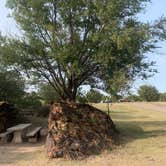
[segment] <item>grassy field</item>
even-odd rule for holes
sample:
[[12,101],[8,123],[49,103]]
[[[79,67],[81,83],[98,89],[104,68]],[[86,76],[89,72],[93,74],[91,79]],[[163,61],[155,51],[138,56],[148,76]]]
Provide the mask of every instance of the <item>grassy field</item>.
[[[141,166],[164,166],[166,162],[166,103],[120,103],[118,104],[113,104],[111,107],[111,116],[121,133],[122,138],[120,146],[115,146],[115,148],[106,151],[101,154],[94,156],[92,156],[84,160],[78,161],[68,161],[60,159],[49,160],[45,155],[44,146],[43,142],[35,145],[30,144],[16,145],[11,144],[5,145],[0,145],[0,166],[56,166],[102,166]],[[96,104],[95,106],[103,110],[107,110],[106,104]]]

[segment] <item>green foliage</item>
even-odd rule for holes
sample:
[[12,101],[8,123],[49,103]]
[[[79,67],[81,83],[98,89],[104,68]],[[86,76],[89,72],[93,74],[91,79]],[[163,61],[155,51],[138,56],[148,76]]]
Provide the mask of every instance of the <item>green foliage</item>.
[[41,84],[39,87],[39,95],[41,98],[45,103],[58,102],[59,100],[59,96],[52,86],[49,84]]
[[85,94],[86,93],[82,91],[84,90],[80,87],[79,89],[78,87],[76,99],[77,102],[82,103],[84,104],[88,102],[87,99],[87,98]]
[[161,101],[165,102],[166,100],[166,93],[160,93],[160,101]]
[[77,95],[76,100],[77,101],[80,103],[84,103],[84,104],[88,102],[87,99],[86,95],[79,94],[81,95]]
[[138,91],[138,95],[139,94],[141,100],[144,101],[158,101],[160,96],[160,95],[157,89],[153,86],[147,85],[143,85],[142,87],[141,85]]
[[95,90],[91,89],[86,95],[87,101],[93,103],[98,103],[102,101],[103,97],[103,95],[99,92]]
[[[137,14],[143,10],[145,5],[149,0],[112,0],[108,1],[100,0],[91,1],[85,0],[65,0],[60,1],[56,0],[36,0],[38,1],[28,0],[24,1],[20,0],[7,0],[7,5],[12,11],[12,15],[22,31],[23,38],[14,38],[0,37],[0,54],[2,57],[3,63],[14,66],[23,71],[30,76],[38,77],[38,81],[47,81],[53,88],[62,100],[75,100],[78,88],[82,85],[88,85],[109,91],[112,93],[119,91],[138,76],[147,77],[146,71],[153,72],[152,68],[153,62],[147,63],[145,54],[155,48],[155,43],[160,39],[165,39],[165,17],[157,21],[152,25],[148,23],[143,23],[137,20]],[[112,82],[117,82],[117,84],[112,85]],[[117,86],[119,83],[121,86]]]
[[25,94],[20,101],[19,105],[21,106],[19,107],[33,109],[37,109],[41,107],[41,100],[40,102],[41,99],[36,92],[32,92],[30,93],[25,93]]
[[127,77],[126,73],[122,71],[118,71],[114,73],[113,77],[108,79],[107,82],[106,86],[106,90],[110,95],[111,93],[111,98],[113,102],[116,102],[120,100],[121,98],[122,100],[123,93],[129,90],[130,88],[131,80],[132,78]]
[[20,104],[20,101],[24,95],[25,91],[24,93],[24,81],[17,72],[13,71],[5,71],[1,70],[0,73],[0,101],[6,101],[10,103],[12,103],[18,105]]
[[137,95],[130,95],[124,98],[125,103],[126,102],[136,102],[141,101],[140,97]]
[[44,105],[35,110],[35,117],[48,117],[50,112],[50,106],[48,105]]
[[35,92],[27,93],[25,91],[25,82],[21,75],[17,72],[12,70],[8,71],[5,69],[6,70],[1,69],[0,72],[0,101],[6,101],[15,105],[21,108],[37,108],[41,106],[40,98],[39,97]]

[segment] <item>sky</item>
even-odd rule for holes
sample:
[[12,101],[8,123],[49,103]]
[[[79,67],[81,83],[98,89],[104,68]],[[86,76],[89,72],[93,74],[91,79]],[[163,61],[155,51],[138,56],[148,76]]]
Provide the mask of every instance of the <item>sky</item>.
[[[158,72],[152,77],[146,80],[143,80],[137,79],[133,85],[132,91],[135,92],[136,92],[140,85],[146,84],[155,86],[160,92],[166,92],[166,41],[158,43],[159,48],[152,54],[148,55],[149,59],[155,61],[156,61],[155,69],[156,68]],[[150,22],[160,17],[161,16],[166,16],[166,0],[152,0],[151,3],[148,4],[145,12],[138,15],[139,19],[145,22],[147,21],[151,21]],[[20,34],[19,29],[18,29],[16,24],[13,19],[8,17],[10,10],[5,7],[6,0],[0,0],[0,31],[2,34],[3,35],[18,34],[16,35]]]

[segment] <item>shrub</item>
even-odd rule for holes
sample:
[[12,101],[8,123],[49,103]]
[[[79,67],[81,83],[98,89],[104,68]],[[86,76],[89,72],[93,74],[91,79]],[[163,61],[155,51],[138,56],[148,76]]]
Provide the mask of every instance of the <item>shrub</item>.
[[36,110],[35,115],[37,117],[48,117],[49,115],[50,110],[50,106],[49,105],[46,105],[42,106]]

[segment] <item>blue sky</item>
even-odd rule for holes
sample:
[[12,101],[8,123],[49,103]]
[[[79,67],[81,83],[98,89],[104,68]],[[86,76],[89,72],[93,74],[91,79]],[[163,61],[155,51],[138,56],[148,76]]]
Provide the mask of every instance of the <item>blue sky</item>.
[[[145,84],[156,86],[159,91],[162,92],[166,92],[166,41],[164,42],[162,42],[158,43],[158,46],[162,48],[160,48],[156,49],[154,53],[149,55],[149,59],[157,62],[155,67],[157,70],[159,72],[152,77],[147,80],[138,80],[134,83],[133,88],[134,91],[136,91],[140,85]],[[139,16],[140,20],[145,21],[152,21],[160,17],[161,16],[166,16],[166,0],[152,0],[147,7],[145,13],[140,14]]]
[[[134,84],[133,87],[133,91],[136,91],[140,85],[145,84],[149,84],[157,87],[158,90],[162,92],[166,92],[166,40],[165,42],[159,43],[158,46],[162,47],[158,49],[154,52],[155,53],[149,55],[149,59],[155,61],[156,61],[156,68],[158,71],[159,72],[152,77],[147,80],[143,80],[143,81],[138,79]],[[145,13],[139,14],[139,19],[143,21],[152,21],[163,15],[166,16],[166,0],[152,0],[152,2],[148,4],[147,8]],[[7,17],[7,16],[10,12],[5,6],[6,0],[0,0],[0,30],[2,33],[3,34],[19,34],[19,31],[13,19]]]

